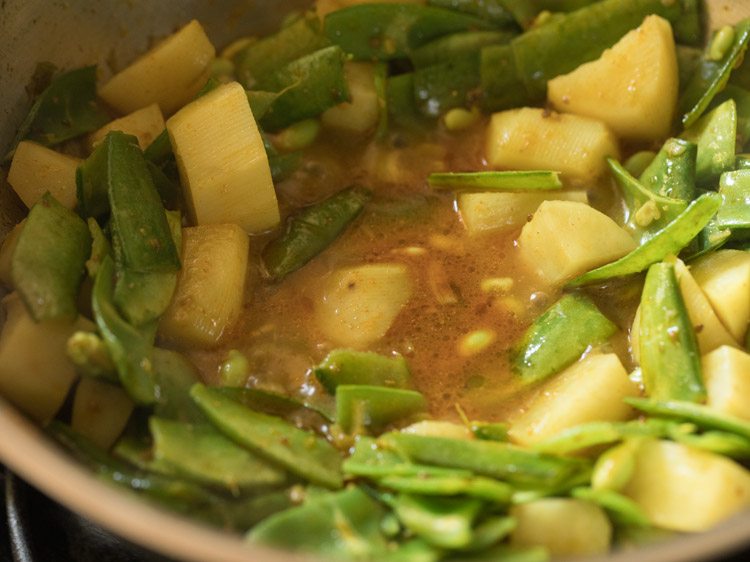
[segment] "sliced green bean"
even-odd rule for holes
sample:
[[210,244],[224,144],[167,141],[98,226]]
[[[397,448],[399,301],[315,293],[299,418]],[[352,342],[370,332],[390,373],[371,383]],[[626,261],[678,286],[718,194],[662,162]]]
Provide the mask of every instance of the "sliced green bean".
[[451,34],[437,39],[411,52],[410,59],[416,68],[421,68],[437,64],[451,58],[479,52],[481,48],[489,45],[506,44],[512,39],[515,33],[502,31],[468,31]]
[[[478,17],[486,21],[490,21],[494,24],[500,27],[512,26],[517,21],[509,8],[509,5],[516,6],[522,3],[505,0],[428,0],[427,4],[433,6],[459,12]],[[525,6],[520,6],[521,9],[525,8],[525,13],[518,14],[521,16],[528,14],[525,19],[533,18],[534,13],[530,13],[533,8],[528,2],[524,2]]]
[[640,345],[640,362],[647,394],[657,400],[684,400],[698,402],[706,398],[706,391],[703,384],[699,350],[693,326],[685,306],[676,277],[674,267],[671,263],[658,263],[651,266],[647,274],[641,300],[641,315],[639,341]]
[[168,133],[165,128],[149,145],[144,151],[144,157],[150,162],[157,165],[161,165],[174,156],[173,151]]
[[339,384],[358,385],[371,385],[395,388],[406,388],[410,387],[411,375],[406,360],[402,355],[386,356],[371,352],[342,349],[335,349],[329,353],[323,361],[313,369],[317,378],[329,393],[335,394],[336,388]]
[[400,420],[408,420],[418,414],[426,411],[427,405],[425,398],[421,393],[415,391],[377,386],[355,385],[338,385],[336,389],[336,421],[343,431],[350,434],[359,434],[367,432],[379,433],[387,426]]
[[178,352],[154,347],[152,354],[153,374],[159,388],[159,395],[158,400],[154,406],[154,413],[159,417],[186,423],[205,423],[206,419],[202,412],[195,404],[189,394],[190,388],[201,379],[198,370],[186,357]]
[[508,484],[493,479],[477,476],[468,477],[444,476],[433,476],[421,474],[416,476],[386,476],[378,481],[379,485],[392,490],[403,493],[436,496],[449,496],[464,495],[496,503],[509,503],[514,489]]
[[722,59],[718,61],[711,60],[705,55],[698,69],[693,73],[692,77],[678,103],[678,113],[682,115],[681,120],[684,127],[689,127],[698,120],[708,107],[714,97],[728,82],[731,72],[741,59],[747,49],[750,38],[750,20],[744,20],[735,26],[735,34],[733,44]]
[[403,433],[387,433],[377,441],[382,446],[393,450],[418,463],[434,464],[439,466],[469,470],[477,474],[492,477],[522,486],[554,487],[563,484],[578,473],[586,470],[588,465],[584,461],[553,456],[525,449],[508,444],[490,441],[470,440],[420,436]]
[[77,305],[78,290],[85,271],[85,264],[90,252],[92,241],[87,224],[72,211],[62,206],[48,192],[32,208],[18,238],[11,260],[11,272],[13,284],[34,321],[51,320],[73,320],[78,316]]
[[292,473],[315,484],[331,488],[339,488],[343,485],[340,469],[341,458],[339,452],[325,440],[310,432],[302,430],[279,418],[256,412],[229,398],[219,391],[197,383],[190,391],[192,398],[214,425],[229,438],[254,452],[279,464]]
[[277,131],[299,121],[320,115],[327,109],[348,100],[350,96],[344,70],[345,54],[338,46],[331,46],[316,51],[293,61],[270,74],[258,85],[259,89],[278,93],[260,120],[261,124],[266,131]]
[[428,182],[431,188],[446,188],[456,190],[476,190],[487,191],[520,190],[524,191],[549,190],[557,190],[563,187],[562,183],[559,178],[559,172],[551,171],[488,171],[486,172],[455,172],[433,173],[428,176]]
[[527,330],[521,340],[514,348],[511,359],[512,368],[524,382],[530,383],[539,381],[559,372],[577,360],[587,348],[604,343],[617,331],[617,326],[604,316],[589,298],[580,294],[569,294],[564,296],[542,314]]
[[172,467],[178,475],[212,486],[218,486],[226,489],[234,494],[244,491],[280,486],[286,482],[285,472],[228,439],[210,425],[190,425],[180,422],[152,417],[149,423],[154,442],[154,457],[157,462],[165,463]]
[[480,99],[480,56],[478,52],[473,52],[454,57],[432,65],[420,68],[414,71],[414,94],[417,107],[420,112],[429,117],[437,117],[454,108],[471,105]]
[[125,321],[118,312],[113,302],[114,286],[114,262],[107,256],[101,264],[95,280],[92,295],[92,305],[94,317],[114,363],[117,368],[119,379],[123,387],[137,404],[150,405],[156,402],[160,393],[154,377],[152,353],[153,349],[151,340]]
[[350,6],[326,15],[324,25],[325,33],[332,43],[338,45],[347,53],[359,60],[378,60],[382,61],[408,57],[411,51],[420,47],[439,37],[465,31],[488,29],[493,27],[491,23],[476,17],[449,10],[428,6],[396,3],[392,4],[363,4]]
[[675,400],[663,401],[641,398],[624,398],[625,402],[637,409],[650,415],[675,419],[692,423],[706,430],[713,430],[724,431],[738,435],[746,439],[750,439],[750,422],[737,417],[719,412],[709,406],[683,401]]
[[697,184],[713,188],[721,173],[733,169],[735,162],[735,147],[737,140],[737,114],[735,101],[730,99],[720,105],[702,117],[683,133],[682,137],[696,143],[698,147],[695,172]]
[[362,188],[354,187],[340,192],[320,203],[305,208],[287,222],[286,230],[280,237],[272,241],[264,248],[263,255],[264,264],[270,277],[277,281],[300,268],[330,245],[353,220],[361,213],[370,197],[370,192]]
[[655,420],[622,423],[612,422],[592,422],[578,425],[564,430],[535,445],[534,448],[539,451],[552,454],[564,455],[587,449],[594,446],[615,443],[627,437],[637,437],[641,436],[654,437],[662,437],[668,435],[671,425]]
[[110,118],[99,103],[96,93],[96,66],[89,66],[63,73],[53,78],[47,87],[34,102],[11,144],[6,160],[9,159],[18,144],[22,140],[27,139],[49,146],[57,145],[65,141],[96,130],[108,123]]
[[627,255],[614,262],[600,267],[582,275],[568,283],[567,287],[575,287],[604,281],[616,277],[620,277],[640,272],[669,255],[677,254],[693,240],[709,222],[718,209],[721,203],[721,197],[715,193],[706,193],[695,200],[676,218],[646,242]]
[[591,502],[603,508],[614,521],[620,524],[646,527],[652,524],[648,516],[638,504],[628,497],[612,490],[597,490],[585,487],[580,487],[572,490],[571,496],[575,498]]
[[734,233],[745,234],[750,228],[750,170],[738,170],[722,174],[719,185],[719,193],[722,197],[722,204],[717,212],[714,226],[719,229],[728,229]]

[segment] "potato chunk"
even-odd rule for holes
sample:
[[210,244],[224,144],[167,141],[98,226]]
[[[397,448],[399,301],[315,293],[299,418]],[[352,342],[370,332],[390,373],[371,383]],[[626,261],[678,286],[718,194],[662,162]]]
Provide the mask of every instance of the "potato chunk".
[[373,131],[378,121],[380,110],[378,96],[375,88],[374,67],[372,63],[356,62],[345,62],[345,69],[346,79],[351,97],[351,101],[342,103],[325,111],[321,116],[322,124],[326,127],[346,133],[357,135],[364,135]]
[[611,131],[601,122],[590,118],[567,114],[561,114],[538,108],[520,108],[493,114],[487,132],[486,147],[487,161],[491,167],[499,169],[517,169],[521,170],[544,169],[559,171],[565,176],[585,181],[601,175],[606,169],[605,157],[609,156],[620,159],[617,141]]
[[750,354],[735,348],[727,346],[722,346],[702,357],[702,369],[707,392],[707,405],[721,412],[750,420]]
[[524,445],[533,445],[566,429],[582,423],[597,421],[622,421],[632,416],[632,408],[623,402],[623,398],[630,396],[638,396],[639,392],[637,385],[630,380],[627,372],[615,353],[614,354],[590,355],[558,374],[533,398],[525,411],[512,422],[509,435],[514,442]]
[[134,408],[134,404],[127,393],[121,387],[91,378],[82,378],[76,389],[72,408],[71,427],[76,431],[104,449],[109,449],[114,443],[123,431]]
[[750,318],[750,253],[738,250],[722,250],[710,254],[698,260],[691,265],[691,272],[694,278],[707,297],[721,321],[737,341],[742,341],[745,336]]
[[154,139],[164,131],[165,123],[162,113],[158,105],[154,103],[144,108],[135,111],[124,117],[114,120],[90,135],[89,140],[89,146],[92,151],[99,144],[110,131],[120,131],[137,137],[140,148],[144,150],[152,143]]
[[77,203],[76,188],[76,170],[81,161],[77,158],[62,154],[36,143],[28,141],[21,141],[15,151],[7,178],[8,182],[26,206],[30,209],[48,190],[55,199],[68,209],[74,209]]
[[609,217],[585,204],[567,201],[546,201],[541,204],[531,220],[523,227],[518,242],[521,261],[544,281],[551,285],[558,285],[596,267],[618,259],[635,249],[636,245],[630,236]]
[[13,294],[5,300],[7,318],[0,334],[0,394],[26,413],[41,423],[47,423],[53,418],[64,402],[70,388],[77,376],[72,363],[68,359],[66,353],[66,340],[77,330],[94,330],[93,323],[82,318],[73,323],[69,322],[47,321],[36,324],[17,295]]
[[412,295],[412,282],[407,268],[400,264],[380,263],[342,269],[335,272],[326,280],[322,297],[316,306],[316,316],[318,325],[326,337],[338,345],[361,348],[375,342],[384,336],[403,307]]
[[598,119],[605,123],[619,137],[642,141],[661,140],[669,134],[676,106],[679,80],[675,44],[670,22],[658,16],[652,15],[645,18],[641,26],[627,33],[612,48],[605,50],[599,59],[583,64],[568,74],[551,79],[548,84],[548,97],[556,110]]
[[582,500],[566,498],[546,498],[511,507],[510,515],[517,519],[517,525],[511,535],[511,544],[519,547],[544,546],[552,557],[582,556],[608,553],[612,537],[612,526],[604,511],[598,506]]
[[240,315],[243,303],[248,264],[249,239],[246,233],[236,224],[191,226],[183,230],[182,268],[179,274],[177,286],[171,304],[160,321],[160,334],[180,346],[212,347],[219,343],[224,333],[232,327]]
[[670,441],[646,440],[637,449],[634,473],[623,492],[639,504],[655,526],[677,531],[694,532],[706,530],[723,520],[750,506],[750,473],[745,468],[723,456],[699,450]]
[[170,115],[193,98],[204,85],[210,73],[210,65],[215,55],[215,49],[198,20],[193,20],[178,31],[162,41],[127,67],[118,73],[99,89],[99,96],[116,109],[125,115],[154,103],[158,104],[164,114]]
[[237,223],[249,233],[256,233],[275,227],[280,221],[279,211],[267,156],[259,130],[249,106],[245,91],[240,84],[235,82],[221,86],[185,107],[167,121],[167,127],[175,154],[185,194],[191,213],[198,224]]
[[542,202],[548,200],[564,200],[588,203],[588,198],[585,191],[562,191],[560,192],[528,193],[484,192],[460,194],[458,198],[458,205],[461,217],[470,235],[474,235],[484,232],[512,229],[523,226],[537,209]]

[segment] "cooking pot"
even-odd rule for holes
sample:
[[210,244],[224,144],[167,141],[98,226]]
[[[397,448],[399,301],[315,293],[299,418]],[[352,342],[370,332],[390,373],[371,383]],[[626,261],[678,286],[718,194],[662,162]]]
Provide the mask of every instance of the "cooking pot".
[[[221,46],[240,36],[274,30],[285,13],[309,4],[309,0],[174,0],[170,2],[63,0],[3,0],[0,4],[0,153],[4,153],[29,106],[26,88],[38,62],[48,61],[67,69],[98,62],[100,70],[121,67],[148,48],[156,38],[163,37],[193,18],[200,19],[215,45]],[[174,558],[199,561],[238,561],[257,560],[285,562],[307,558],[246,543],[240,537],[213,530],[147,504],[98,480],[55,445],[34,425],[0,398],[0,460],[42,491],[88,518],[134,542]],[[605,559],[613,562],[656,562],[706,560],[750,544],[750,515],[749,511],[704,534],[687,536],[652,545],[639,550],[616,553]],[[23,206],[0,176],[0,239],[22,217]],[[713,28],[750,12],[750,0],[707,0]]]

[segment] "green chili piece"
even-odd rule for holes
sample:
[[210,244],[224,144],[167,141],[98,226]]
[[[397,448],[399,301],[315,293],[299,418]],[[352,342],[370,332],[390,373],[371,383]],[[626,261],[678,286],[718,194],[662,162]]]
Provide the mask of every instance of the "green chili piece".
[[341,459],[338,451],[325,440],[310,432],[302,430],[279,418],[256,412],[233,400],[216,389],[208,388],[201,384],[195,384],[189,393],[202,411],[219,430],[232,440],[256,453],[277,463],[292,473],[315,484],[331,488],[340,488],[342,484],[340,468]]
[[47,146],[53,146],[65,141],[96,130],[111,120],[99,103],[96,94],[96,66],[90,66],[63,73],[53,78],[47,87],[34,102],[11,144],[6,160],[10,158],[18,143],[25,139],[31,140]]
[[338,45],[346,52],[358,60],[377,60],[382,61],[405,58],[414,50],[439,37],[465,31],[489,29],[493,27],[492,23],[473,16],[439,8],[414,4],[376,4],[372,3],[349,6],[326,15],[324,25],[325,33],[332,43]]
[[735,26],[734,40],[732,45],[721,60],[711,60],[707,52],[693,75],[678,103],[678,113],[682,115],[682,125],[687,128],[697,121],[708,107],[714,97],[727,83],[734,68],[742,58],[747,49],[750,38],[750,20],[744,20]]
[[152,417],[149,422],[154,441],[154,457],[157,462],[165,463],[174,469],[177,474],[210,486],[219,486],[237,495],[240,491],[256,490],[260,488],[277,487],[285,483],[286,477],[284,472],[226,438],[220,432],[209,425],[190,425],[180,422]]
[[301,505],[275,514],[261,522],[246,535],[248,540],[293,551],[317,555],[324,559],[345,558],[382,559],[388,548],[380,526],[386,511],[382,505],[359,488],[354,486],[335,493],[321,493],[309,498]]
[[340,192],[322,202],[303,209],[289,220],[285,231],[280,237],[270,242],[263,251],[263,261],[271,278],[278,281],[300,268],[332,243],[341,233],[359,214],[370,197],[370,192],[357,186]]
[[101,264],[96,277],[92,294],[92,306],[96,322],[116,367],[121,384],[135,402],[141,405],[150,405],[157,401],[160,392],[155,380],[152,359],[153,347],[150,340],[121,317],[116,309],[113,301],[114,285],[114,262],[107,256]]
[[490,171],[488,172],[453,172],[433,173],[428,176],[428,182],[431,188],[446,188],[454,190],[499,191],[510,190],[529,191],[544,190],[557,190],[563,187],[559,177],[559,172],[551,171]]
[[11,261],[11,273],[14,284],[34,321],[51,320],[74,320],[78,314],[77,309],[78,288],[85,272],[85,264],[90,253],[92,241],[87,224],[72,211],[62,206],[47,192],[32,208],[20,233]]
[[617,331],[617,327],[599,311],[595,304],[584,295],[565,295],[541,315],[528,329],[512,353],[511,363],[514,371],[525,382],[530,383],[539,381],[559,372],[577,360],[587,348],[604,343]]
[[705,399],[706,393],[703,383],[698,346],[692,323],[686,311],[673,265],[665,262],[652,265],[647,274],[641,300],[641,315],[639,341],[640,345],[640,362],[647,394],[657,400],[684,400],[698,402]]
[[299,121],[320,115],[327,109],[345,101],[349,101],[349,92],[344,70],[345,54],[337,45],[318,50],[295,60],[271,73],[258,84],[259,89],[278,93],[260,120],[262,127],[268,131],[277,131]]
[[329,42],[322,33],[318,18],[311,15],[305,15],[289,25],[281,29],[276,33],[250,43],[236,54],[233,58],[237,78],[244,87],[251,88],[258,82],[262,82],[269,74],[301,57],[328,46]]
[[533,451],[505,443],[490,441],[453,439],[440,437],[431,437],[392,432],[378,438],[378,444],[406,456],[414,462],[468,470],[480,475],[496,478],[516,485],[525,486],[553,487],[561,485],[568,481],[578,473],[587,471],[588,464],[580,459],[562,458]]
[[640,272],[669,255],[677,254],[693,240],[709,222],[718,209],[721,203],[721,196],[715,193],[706,193],[695,200],[676,218],[646,242],[627,255],[614,262],[600,267],[582,275],[568,283],[567,287],[575,287],[607,280]]
[[395,388],[409,388],[411,375],[406,361],[402,355],[386,356],[371,352],[342,349],[337,349],[330,352],[320,364],[313,369],[317,378],[329,393],[335,394],[336,388],[339,384],[356,385],[371,385]]

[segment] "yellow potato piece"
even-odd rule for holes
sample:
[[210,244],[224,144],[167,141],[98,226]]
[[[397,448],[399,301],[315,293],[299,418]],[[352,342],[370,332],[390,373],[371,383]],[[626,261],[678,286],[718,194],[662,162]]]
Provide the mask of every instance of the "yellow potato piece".
[[638,386],[629,379],[627,372],[615,354],[596,354],[588,356],[557,375],[540,389],[539,393],[532,399],[523,413],[512,421],[509,436],[514,442],[524,445],[533,445],[566,429],[584,423],[598,421],[621,421],[632,417],[633,412],[630,406],[623,402],[623,398],[640,394]]
[[628,233],[614,222],[611,218],[583,203],[567,201],[545,201],[539,207],[532,220],[524,225],[518,240],[518,250],[521,261],[543,281],[550,285],[559,285],[591,269],[618,259],[635,249],[636,245]]
[[342,269],[332,273],[325,283],[322,296],[316,304],[316,320],[325,337],[338,345],[362,348],[379,340],[384,336],[412,294],[412,283],[408,269],[403,264],[378,263]]
[[80,163],[80,159],[60,153],[36,143],[28,141],[21,141],[15,150],[7,178],[8,182],[26,206],[30,208],[48,191],[59,202],[68,209],[74,209],[77,203],[76,186],[76,170]]
[[99,144],[110,131],[120,131],[137,137],[140,148],[144,150],[152,143],[154,139],[164,131],[165,123],[163,116],[158,104],[154,103],[144,108],[135,111],[124,117],[114,120],[90,135],[89,140],[89,147],[92,151]]
[[648,439],[637,448],[634,473],[622,492],[639,504],[655,526],[675,531],[696,532],[707,530],[723,520],[745,509],[750,506],[750,473],[740,465],[723,456],[699,450],[673,442]]
[[737,348],[726,346],[722,346],[702,357],[702,370],[707,392],[707,405],[724,413],[750,420],[750,354]]
[[215,49],[198,20],[193,20],[178,31],[162,41],[127,67],[115,75],[99,89],[98,94],[105,101],[123,114],[128,114],[154,103],[158,104],[165,115],[170,115],[194,97],[204,85],[210,74],[210,65],[215,55]]
[[629,32],[611,48],[604,51],[599,59],[583,64],[570,73],[551,79],[548,84],[548,98],[556,110],[598,119],[606,123],[616,135],[630,140],[649,141],[661,139],[669,134],[676,106],[679,80],[675,45],[670,22],[658,16],[652,15],[645,18],[641,26]]
[[739,250],[722,250],[710,254],[698,260],[691,264],[691,272],[696,281],[703,291],[720,319],[737,341],[743,341],[745,336],[750,318],[750,253]]
[[119,386],[91,378],[82,378],[76,389],[72,408],[71,427],[76,431],[103,449],[108,449],[112,446],[123,431],[134,408],[134,404],[127,393]]
[[247,234],[236,224],[191,226],[183,230],[182,265],[172,302],[162,317],[159,329],[161,336],[183,347],[193,346],[207,348],[215,346],[239,318],[244,300],[248,263],[249,241]]
[[196,224],[238,224],[249,233],[257,233],[274,227],[281,221],[267,156],[259,130],[249,106],[244,87],[234,82],[219,87],[186,106],[167,121],[167,128],[175,154],[186,199]]
[[600,121],[591,118],[553,112],[538,108],[520,108],[493,114],[487,130],[486,147],[487,161],[492,168],[501,169],[533,170],[538,169],[559,171],[565,176],[583,181],[594,179],[606,171],[605,157],[609,156],[619,159],[619,151],[616,138],[607,126]]

